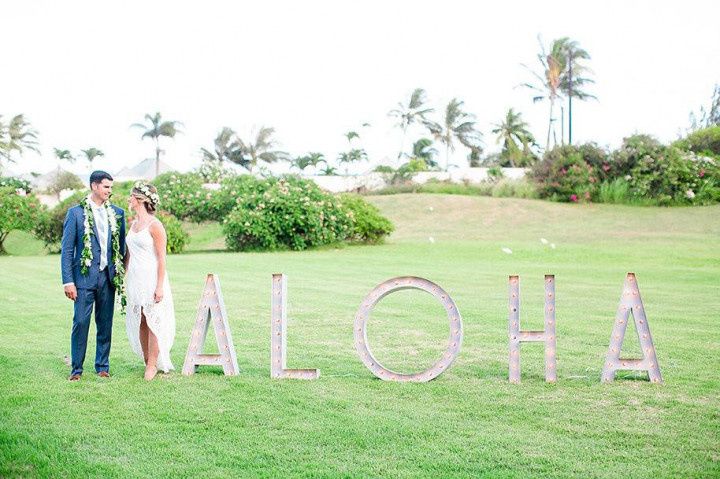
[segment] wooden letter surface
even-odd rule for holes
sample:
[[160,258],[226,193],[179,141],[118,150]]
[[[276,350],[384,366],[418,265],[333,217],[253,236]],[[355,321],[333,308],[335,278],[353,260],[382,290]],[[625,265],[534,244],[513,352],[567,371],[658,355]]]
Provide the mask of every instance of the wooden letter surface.
[[545,331],[520,331],[519,314],[520,297],[519,286],[519,276],[509,276],[509,382],[514,383],[520,383],[520,342],[545,342],[545,374],[546,382],[557,382],[556,367],[556,339],[555,296],[555,283],[553,275],[545,275],[545,307],[544,311],[545,325]]
[[[617,370],[628,370],[647,371],[650,381],[654,383],[661,383],[662,379],[644,307],[641,298],[636,278],[634,273],[628,273],[625,280],[622,294],[610,340],[609,348],[603,368],[602,377],[602,382],[613,382]],[[643,359],[620,359],[620,353],[629,318],[631,312],[633,317],[643,356]]]
[[[216,275],[211,273],[207,277],[205,287],[198,307],[196,321],[191,336],[190,341],[182,371],[183,375],[191,375],[195,373],[198,365],[211,365],[222,366],[225,375],[233,376],[240,374],[225,307],[221,291],[219,279]],[[210,322],[213,323],[219,354],[202,354],[203,349]]]
[[287,277],[283,274],[272,274],[271,299],[271,377],[278,379],[288,378],[293,379],[317,379],[321,373],[318,369],[286,369],[286,364],[287,348],[286,344],[287,328]]

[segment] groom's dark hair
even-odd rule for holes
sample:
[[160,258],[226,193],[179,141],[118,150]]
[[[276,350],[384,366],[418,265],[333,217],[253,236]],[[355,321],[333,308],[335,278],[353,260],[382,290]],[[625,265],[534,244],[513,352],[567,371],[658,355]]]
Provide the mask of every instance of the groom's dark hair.
[[101,182],[106,179],[112,181],[113,181],[113,177],[108,173],[101,170],[97,170],[92,172],[89,179],[90,186],[92,189],[92,184]]

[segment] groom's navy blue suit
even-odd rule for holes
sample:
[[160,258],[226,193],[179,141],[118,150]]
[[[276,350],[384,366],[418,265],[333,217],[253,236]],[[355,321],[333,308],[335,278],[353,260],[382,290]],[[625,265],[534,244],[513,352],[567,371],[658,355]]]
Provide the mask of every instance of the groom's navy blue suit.
[[[94,305],[96,327],[97,331],[95,368],[97,372],[108,371],[115,296],[113,281],[115,270],[112,246],[112,237],[108,219],[107,244],[107,266],[100,272],[101,247],[98,239],[97,224],[93,225],[91,240],[93,259],[86,275],[81,274],[80,260],[83,247],[84,223],[84,209],[80,204],[69,209],[64,224],[61,253],[61,268],[63,284],[74,283],[77,290],[77,298],[74,303],[74,313],[71,340],[72,375],[82,375],[92,311]],[[123,210],[112,205],[117,217],[119,236],[120,254],[125,257],[125,219]]]

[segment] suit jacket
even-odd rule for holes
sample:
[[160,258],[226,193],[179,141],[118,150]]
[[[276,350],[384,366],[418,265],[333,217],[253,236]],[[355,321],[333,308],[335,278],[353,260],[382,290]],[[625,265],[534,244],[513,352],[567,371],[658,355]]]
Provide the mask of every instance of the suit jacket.
[[[86,275],[82,275],[80,262],[83,246],[84,224],[84,210],[82,205],[77,205],[68,210],[64,223],[61,251],[61,271],[63,284],[73,282],[78,289],[94,289],[98,282],[101,249],[98,238],[97,225],[93,224],[94,234],[91,235],[91,247],[93,259]],[[116,214],[119,231],[120,253],[124,260],[125,252],[125,241],[126,225],[124,211],[115,205],[110,205]],[[112,236],[109,229],[107,237],[108,268],[111,282],[115,275],[114,257],[112,247]],[[108,229],[110,224],[108,219]]]

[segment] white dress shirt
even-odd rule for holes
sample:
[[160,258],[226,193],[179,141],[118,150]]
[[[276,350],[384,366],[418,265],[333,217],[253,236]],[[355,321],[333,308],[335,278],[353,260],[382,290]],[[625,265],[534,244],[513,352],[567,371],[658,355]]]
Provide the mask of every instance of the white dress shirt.
[[109,231],[108,215],[105,207],[96,205],[91,199],[90,203],[93,213],[94,221],[98,235],[98,240],[101,250],[100,263],[99,270],[102,271],[107,267],[108,261],[107,243]]

